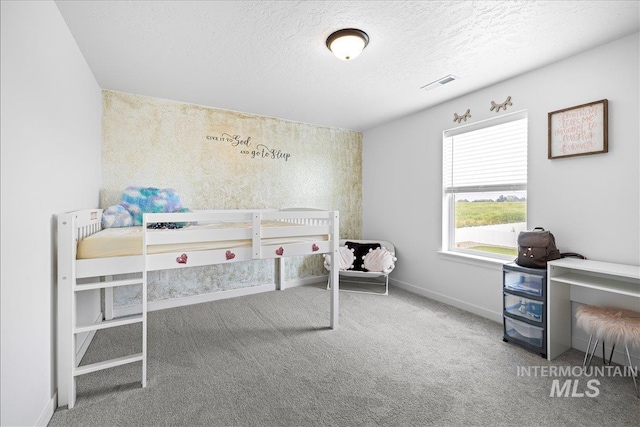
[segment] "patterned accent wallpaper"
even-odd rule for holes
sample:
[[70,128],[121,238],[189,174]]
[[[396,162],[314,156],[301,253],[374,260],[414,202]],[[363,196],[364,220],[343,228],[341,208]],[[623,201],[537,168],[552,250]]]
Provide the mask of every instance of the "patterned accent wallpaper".
[[[192,209],[248,209],[305,207],[340,210],[340,234],[342,238],[360,238],[362,213],[362,133],[353,131],[331,128],[111,91],[103,91],[103,125],[101,207],[106,208],[119,203],[122,192],[128,186],[142,186],[174,189],[180,196],[183,206]],[[274,265],[273,261],[260,260],[221,266],[196,267],[149,274],[149,300],[153,301],[252,286],[274,283]],[[321,254],[307,257],[286,258],[286,280],[325,275]],[[115,293],[115,306],[125,306],[134,303],[136,291],[123,289]]]

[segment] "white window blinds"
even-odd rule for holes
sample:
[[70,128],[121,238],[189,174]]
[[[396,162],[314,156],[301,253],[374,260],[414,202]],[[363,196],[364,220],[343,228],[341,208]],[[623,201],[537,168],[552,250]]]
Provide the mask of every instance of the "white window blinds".
[[444,135],[443,160],[443,183],[445,193],[481,192],[486,191],[509,191],[526,190],[527,178],[527,120],[526,113],[519,112],[508,116],[503,116],[498,119],[445,131]]

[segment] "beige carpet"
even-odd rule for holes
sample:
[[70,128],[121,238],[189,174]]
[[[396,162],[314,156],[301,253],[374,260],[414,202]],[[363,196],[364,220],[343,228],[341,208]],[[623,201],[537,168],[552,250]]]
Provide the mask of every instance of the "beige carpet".
[[[341,292],[340,329],[328,330],[329,292],[320,284],[149,313],[148,387],[140,388],[140,364],[128,365],[79,377],[76,408],[56,410],[50,426],[414,426],[432,425],[469,426],[638,426],[640,405],[630,377],[599,377],[598,397],[549,397],[555,380],[579,380],[578,392],[588,391],[585,377],[522,376],[517,373],[522,367],[581,366],[583,353],[572,350],[552,362],[502,340],[502,325],[391,286],[389,297]],[[139,325],[98,332],[84,359],[83,364],[139,351]]]

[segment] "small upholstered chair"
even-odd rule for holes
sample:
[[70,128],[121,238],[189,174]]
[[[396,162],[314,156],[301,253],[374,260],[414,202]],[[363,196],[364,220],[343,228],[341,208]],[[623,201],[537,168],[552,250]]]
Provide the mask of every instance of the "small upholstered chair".
[[[605,354],[605,342],[610,342],[612,346],[608,364],[611,364],[612,355],[616,344],[624,344],[632,378],[635,386],[637,396],[640,397],[634,372],[635,372],[628,349],[629,346],[640,348],[640,313],[635,311],[612,307],[605,307],[585,305],[576,308],[576,324],[590,334],[589,340],[583,364],[586,369],[590,364],[599,342],[602,341],[603,363],[606,363]],[[592,349],[591,347],[592,339],[594,341]]]
[[[339,277],[351,282],[372,285],[376,283],[368,279],[384,278],[384,293],[380,292],[372,292],[360,290],[355,290],[339,289],[343,291],[361,293],[367,293],[379,295],[388,295],[389,289],[389,275],[395,267],[396,258],[394,245],[388,241],[378,240],[370,240],[340,239],[338,256],[339,266]],[[331,261],[332,257],[328,254],[324,254],[324,265],[327,270],[331,270]],[[327,284],[327,289],[331,288],[331,275]]]

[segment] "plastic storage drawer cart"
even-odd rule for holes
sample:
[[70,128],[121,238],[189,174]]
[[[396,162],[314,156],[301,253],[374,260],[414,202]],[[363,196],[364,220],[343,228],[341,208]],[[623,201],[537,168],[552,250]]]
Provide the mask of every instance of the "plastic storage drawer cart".
[[521,346],[546,358],[546,330],[547,326],[546,311],[547,269],[526,268],[513,263],[503,265],[503,318],[504,330],[503,341],[512,342]]

